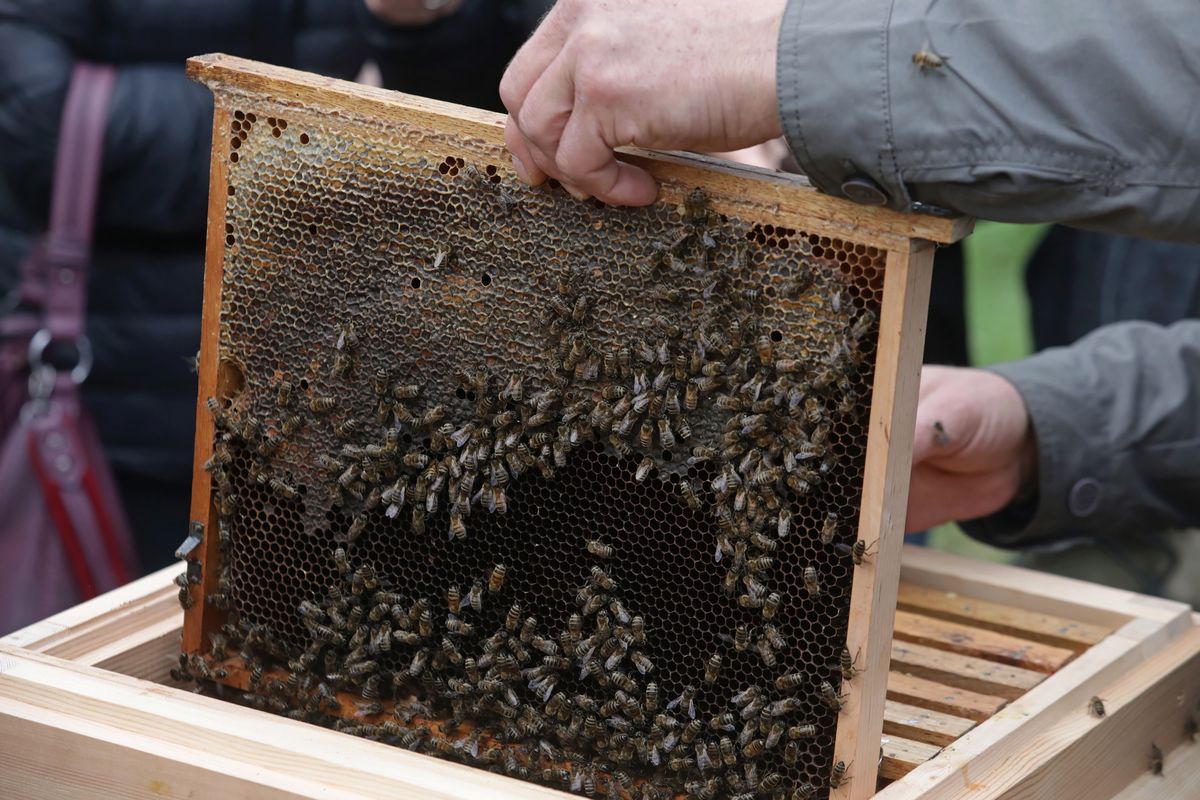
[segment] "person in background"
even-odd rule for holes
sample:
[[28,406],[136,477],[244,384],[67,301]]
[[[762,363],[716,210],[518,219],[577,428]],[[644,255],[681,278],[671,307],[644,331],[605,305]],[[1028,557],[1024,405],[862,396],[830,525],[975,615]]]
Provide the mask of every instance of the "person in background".
[[[1026,274],[1036,351],[1071,346],[1093,332],[1113,323],[1138,320],[1164,326],[1200,317],[1200,246],[1150,240],[1054,227],[1030,259]],[[1089,512],[1086,494],[1102,472],[1102,466],[1076,464],[1066,497],[1053,500],[1056,489],[1038,482],[1037,499],[1048,496],[1065,514],[1042,514],[1023,528],[1014,525],[1023,520],[1019,514],[1009,513],[963,527],[986,542],[1022,548],[1016,560],[1021,565],[1145,593],[1163,595],[1200,606],[1200,532],[1195,518],[1182,508],[1166,513],[1137,514],[1136,524],[1097,508]],[[1024,377],[1031,365],[1000,366],[1000,374],[1010,375],[1021,395],[1038,392],[1031,378]],[[1085,410],[1116,397],[1115,393],[1086,391],[1078,402]],[[1086,343],[1074,350],[1068,380],[1089,359],[1092,346]],[[1029,404],[1035,430],[1050,428],[1054,421],[1036,416],[1038,401]],[[1136,374],[1120,369],[1110,380],[1131,381]],[[1129,413],[1129,406],[1123,401],[1113,402],[1113,414]],[[1124,438],[1107,422],[1098,428]],[[1154,446],[1145,441],[1134,446],[1154,452]],[[1190,413],[1185,406],[1178,413]]]
[[77,59],[116,64],[118,76],[107,129],[88,302],[88,332],[97,360],[83,391],[112,465],[145,569],[165,565],[187,530],[197,380],[188,367],[198,348],[212,116],[212,95],[184,77],[184,61],[188,56],[219,51],[350,80],[370,58],[390,87],[447,100],[497,108],[496,86],[506,63],[531,30],[537,10],[513,0],[0,0],[0,298],[9,293],[25,253],[46,223],[59,120],[73,64]]

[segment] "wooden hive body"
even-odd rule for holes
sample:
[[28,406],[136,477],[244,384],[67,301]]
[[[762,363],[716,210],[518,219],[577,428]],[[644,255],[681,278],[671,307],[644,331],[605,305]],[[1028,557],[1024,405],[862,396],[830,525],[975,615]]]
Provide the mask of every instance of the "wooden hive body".
[[[810,782],[825,796],[835,766],[878,763],[918,374],[933,244],[961,238],[970,224],[861,208],[814,192],[801,181],[688,156],[630,153],[660,180],[663,196],[649,209],[613,209],[518,185],[507,166],[498,116],[211,55],[188,65],[216,96],[193,515],[205,537],[193,553],[184,642],[193,669],[249,690],[265,706],[291,710],[395,742],[392,701],[417,695],[434,717],[405,722],[433,728],[424,749],[536,778],[576,756],[603,762],[596,776],[574,769],[550,782],[604,792],[616,771],[674,792],[752,767],[787,791]],[[455,744],[442,722],[461,715],[482,736]],[[868,797],[872,782],[848,780],[832,796]],[[789,751],[776,730],[814,725]],[[858,675],[841,680],[842,649],[852,654]],[[524,739],[517,757],[490,745]],[[858,564],[849,549],[858,540],[872,553]],[[696,701],[665,708],[693,685]],[[726,711],[738,724],[707,724]],[[211,654],[214,634],[228,652]]]

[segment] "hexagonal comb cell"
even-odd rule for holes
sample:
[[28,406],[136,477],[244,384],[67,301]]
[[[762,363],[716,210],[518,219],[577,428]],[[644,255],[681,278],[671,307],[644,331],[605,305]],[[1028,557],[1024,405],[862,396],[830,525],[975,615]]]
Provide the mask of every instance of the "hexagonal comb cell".
[[361,735],[585,794],[643,796],[826,793],[831,773],[858,524],[885,254],[874,247],[778,224],[767,209],[688,185],[647,209],[615,209],[518,183],[498,146],[418,122],[386,124],[256,96],[232,95],[227,109],[223,255],[220,260],[219,353],[245,384],[215,410],[212,479],[220,542],[217,589],[204,598],[210,636],[197,670],[208,673],[224,658],[251,703]]

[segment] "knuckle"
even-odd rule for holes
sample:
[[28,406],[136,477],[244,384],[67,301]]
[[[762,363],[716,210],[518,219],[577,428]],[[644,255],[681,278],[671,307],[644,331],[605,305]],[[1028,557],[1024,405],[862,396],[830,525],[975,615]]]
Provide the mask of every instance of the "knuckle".
[[499,87],[499,94],[502,102],[506,109],[511,113],[517,105],[519,94],[517,83],[517,79],[510,68],[502,77]]

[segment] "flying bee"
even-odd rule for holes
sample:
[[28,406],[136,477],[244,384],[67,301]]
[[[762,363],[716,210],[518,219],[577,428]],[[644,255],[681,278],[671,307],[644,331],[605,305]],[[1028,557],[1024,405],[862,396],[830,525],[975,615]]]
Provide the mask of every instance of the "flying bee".
[[826,706],[835,711],[840,711],[843,705],[843,695],[837,693],[828,681],[823,681],[819,684],[818,691],[821,700]]
[[704,682],[707,684],[712,684],[716,681],[721,669],[722,663],[722,656],[718,653],[713,653],[709,658],[705,665]]
[[913,64],[917,66],[920,72],[924,73],[929,70],[937,70],[944,66],[950,57],[940,55],[933,50],[928,41],[926,41],[919,50],[914,53],[911,60]]
[[816,568],[810,565],[804,568],[802,575],[804,586],[810,598],[814,598],[820,595],[821,591],[821,587],[818,574]]
[[493,593],[497,593],[501,591],[503,587],[506,575],[506,566],[501,563],[494,566],[489,575],[487,586],[489,592]]
[[1106,709],[1103,700],[1097,696],[1093,696],[1089,702],[1088,707],[1091,714],[1098,718],[1103,718],[1106,714]]
[[337,406],[337,399],[330,396],[313,396],[310,400],[309,405],[311,412],[320,414],[327,413]]

